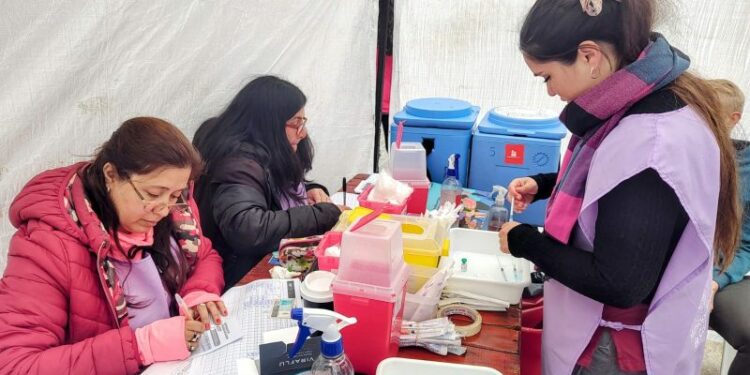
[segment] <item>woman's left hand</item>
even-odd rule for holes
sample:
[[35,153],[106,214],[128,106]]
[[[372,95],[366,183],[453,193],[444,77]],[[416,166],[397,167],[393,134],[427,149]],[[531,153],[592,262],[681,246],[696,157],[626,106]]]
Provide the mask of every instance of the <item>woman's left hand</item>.
[[521,224],[520,222],[510,221],[512,222],[507,222],[502,225],[500,230],[498,234],[500,241],[500,251],[507,254],[510,254],[508,243],[508,234],[512,229]]
[[329,203],[331,202],[330,198],[322,189],[318,188],[313,188],[315,189],[308,190],[307,193],[308,200],[311,204],[324,203]]
[[206,329],[209,329],[211,320],[213,320],[215,324],[221,324],[221,317],[229,315],[227,309],[222,301],[217,301],[213,302],[208,302],[199,304],[193,307],[192,310],[193,316],[198,320],[204,323]]

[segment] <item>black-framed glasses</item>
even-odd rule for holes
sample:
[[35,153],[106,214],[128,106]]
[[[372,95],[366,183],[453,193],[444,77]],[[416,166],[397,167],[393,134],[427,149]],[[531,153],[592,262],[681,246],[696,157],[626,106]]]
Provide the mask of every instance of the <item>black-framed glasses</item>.
[[175,198],[175,202],[171,202],[167,203],[161,202],[156,199],[149,199],[144,196],[135,185],[129,177],[128,182],[144,205],[144,210],[151,212],[162,212],[166,207],[171,212],[179,211],[181,212],[187,209],[188,206],[184,191],[178,198],[170,197],[170,200]]
[[296,131],[297,136],[301,136],[303,132],[306,128],[306,125],[308,118],[303,116],[295,116],[286,122],[286,126],[295,129]]

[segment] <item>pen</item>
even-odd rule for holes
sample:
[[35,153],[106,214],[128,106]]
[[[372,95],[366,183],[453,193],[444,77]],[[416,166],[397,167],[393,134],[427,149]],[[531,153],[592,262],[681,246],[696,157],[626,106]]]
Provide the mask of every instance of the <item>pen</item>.
[[188,320],[193,320],[192,316],[191,315],[190,310],[188,306],[181,296],[177,293],[176,292],[174,296],[177,304],[180,309],[184,310],[184,313]]

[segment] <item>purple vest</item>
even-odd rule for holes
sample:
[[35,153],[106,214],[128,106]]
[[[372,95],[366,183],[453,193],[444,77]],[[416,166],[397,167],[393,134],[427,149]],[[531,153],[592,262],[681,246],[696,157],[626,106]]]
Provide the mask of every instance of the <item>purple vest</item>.
[[[649,307],[648,315],[640,328],[647,371],[651,375],[679,374],[684,375],[699,374],[708,324],[708,302],[712,264],[712,248],[717,211],[720,180],[719,150],[714,137],[701,117],[688,106],[679,110],[662,114],[639,114],[626,117],[607,137],[596,151],[589,171],[584,199],[572,239],[573,246],[592,251],[598,207],[597,201],[621,182],[648,168],[653,168],[674,190],[689,217],[689,221],[680,239]],[[609,324],[601,319],[603,304],[578,293],[551,279],[545,286],[545,299],[543,341],[543,374],[548,375],[571,374],[576,363],[598,326]]]

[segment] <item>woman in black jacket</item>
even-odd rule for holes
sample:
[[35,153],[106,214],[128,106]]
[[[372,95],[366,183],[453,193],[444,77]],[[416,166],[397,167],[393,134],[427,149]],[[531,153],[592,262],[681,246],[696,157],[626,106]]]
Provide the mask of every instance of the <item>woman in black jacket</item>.
[[262,76],[253,80],[240,91],[220,116],[205,121],[196,132],[193,142],[202,155],[206,164],[204,175],[198,180],[195,190],[204,231],[224,259],[225,288],[230,288],[267,254],[277,249],[281,239],[321,234],[331,229],[337,221],[340,211],[339,207],[331,203],[324,187],[306,182],[305,175],[312,167],[313,147],[307,133],[305,112],[306,96],[292,83],[273,76]]

